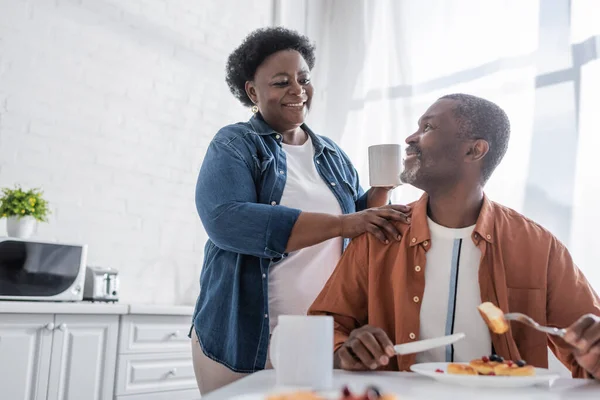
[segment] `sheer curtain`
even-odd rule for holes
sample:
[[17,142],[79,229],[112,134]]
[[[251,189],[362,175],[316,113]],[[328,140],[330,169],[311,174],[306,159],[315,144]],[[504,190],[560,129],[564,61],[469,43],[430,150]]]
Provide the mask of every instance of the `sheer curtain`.
[[[600,287],[600,247],[596,242],[595,230],[600,224],[600,209],[595,205],[600,191],[600,167],[596,159],[600,136],[595,129],[595,117],[600,99],[600,2],[593,0],[486,0],[306,0],[302,2],[281,0],[277,22],[302,31],[317,43],[318,57],[313,77],[316,93],[309,121],[314,129],[335,139],[350,156],[359,172],[364,186],[368,185],[367,146],[380,143],[400,143],[415,130],[418,117],[441,95],[454,92],[466,92],[490,99],[504,108],[511,119],[512,135],[508,153],[486,187],[489,196],[537,221],[551,231],[569,247],[575,260],[598,291]],[[420,192],[408,185],[394,190],[394,201],[405,203],[418,199]]]

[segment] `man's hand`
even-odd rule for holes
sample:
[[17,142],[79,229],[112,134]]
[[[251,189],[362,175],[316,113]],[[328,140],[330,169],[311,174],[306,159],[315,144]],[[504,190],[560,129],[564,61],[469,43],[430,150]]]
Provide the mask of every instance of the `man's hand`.
[[389,363],[389,358],[395,355],[392,343],[385,332],[382,329],[366,325],[351,332],[348,340],[334,353],[334,367],[346,370],[373,370]]
[[600,317],[592,314],[587,314],[581,318],[567,329],[567,332],[564,338],[566,342],[574,347],[573,353],[578,364],[595,378],[600,380]]

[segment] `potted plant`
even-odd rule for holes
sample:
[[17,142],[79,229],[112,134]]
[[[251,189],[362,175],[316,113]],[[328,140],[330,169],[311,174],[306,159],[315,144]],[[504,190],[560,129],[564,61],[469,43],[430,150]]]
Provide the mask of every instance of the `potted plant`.
[[18,185],[14,189],[6,188],[2,188],[2,197],[0,197],[0,217],[7,218],[7,229],[8,235],[12,237],[27,238],[31,236],[35,230],[37,222],[45,222],[49,213],[48,202],[42,197],[43,193],[40,189],[23,190]]

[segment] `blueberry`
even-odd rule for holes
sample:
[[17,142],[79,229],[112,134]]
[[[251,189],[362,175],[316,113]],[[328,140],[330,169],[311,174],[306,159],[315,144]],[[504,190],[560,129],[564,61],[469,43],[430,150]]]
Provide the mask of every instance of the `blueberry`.
[[489,357],[490,361],[495,362],[502,362],[504,361],[503,357],[500,356],[496,354],[494,354]]
[[517,361],[516,362],[517,366],[520,367],[524,367],[527,363],[523,360],[519,360]]
[[381,393],[379,389],[377,387],[373,386],[369,386],[366,391],[366,395],[367,399],[372,400],[378,399],[381,397]]

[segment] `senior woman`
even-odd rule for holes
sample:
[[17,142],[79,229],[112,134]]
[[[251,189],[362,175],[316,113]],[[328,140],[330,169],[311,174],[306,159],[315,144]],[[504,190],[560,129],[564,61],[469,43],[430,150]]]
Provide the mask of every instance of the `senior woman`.
[[191,334],[194,366],[200,392],[204,394],[269,365],[268,354],[270,335],[280,314],[305,314],[336,266],[344,247],[344,240],[369,231],[384,242],[400,239],[399,233],[390,221],[406,221],[409,208],[398,205],[387,205],[390,188],[372,188],[365,194],[359,184],[357,172],[346,154],[331,139],[315,134],[304,122],[314,93],[310,74],[315,62],[314,48],[307,38],[285,28],[267,28],[253,31],[229,57],[226,70],[226,81],[234,96],[255,114],[248,121],[226,126],[218,131],[209,146],[199,174],[196,190],[196,206],[203,225],[209,236],[204,252],[204,262],[200,280],[201,289],[195,309]]

